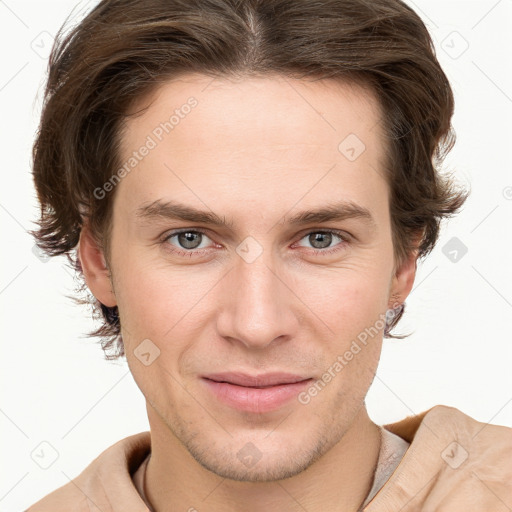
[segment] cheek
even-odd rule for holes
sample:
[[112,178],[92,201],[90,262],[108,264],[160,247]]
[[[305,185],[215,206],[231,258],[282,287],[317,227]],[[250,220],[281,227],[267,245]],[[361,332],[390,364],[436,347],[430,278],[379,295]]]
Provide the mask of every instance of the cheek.
[[361,282],[352,284],[346,279],[345,286],[336,288],[324,296],[323,313],[322,318],[332,331],[329,335],[329,340],[325,340],[324,348],[326,352],[324,373],[320,380],[328,383],[330,391],[323,395],[327,406],[332,398],[343,408],[357,407],[364,398],[372,382],[379,363],[382,346],[382,335],[385,325],[385,300],[377,290],[380,284],[362,286]]
[[345,268],[334,271],[328,278],[324,275],[310,275],[302,279],[299,290],[300,295],[312,312],[330,328],[330,334],[341,336],[344,340],[358,335],[362,330],[375,324],[382,314],[386,312],[389,281],[385,272],[366,271],[360,268]]
[[136,384],[153,407],[161,402],[163,393],[171,410],[176,404],[176,398],[180,393],[181,377],[179,371],[180,360],[194,337],[182,335],[190,328],[194,312],[193,305],[197,303],[202,290],[198,290],[183,273],[172,272],[158,264],[143,264],[132,262],[127,257],[120,267],[117,296],[123,339],[127,361]]
[[198,304],[218,277],[216,273],[211,271],[201,272],[195,269],[192,280],[190,268],[172,268],[161,261],[145,261],[144,258],[126,257],[116,269],[119,273],[116,282],[116,297],[123,326],[129,331],[145,337],[161,339],[186,315],[194,314],[194,305]]

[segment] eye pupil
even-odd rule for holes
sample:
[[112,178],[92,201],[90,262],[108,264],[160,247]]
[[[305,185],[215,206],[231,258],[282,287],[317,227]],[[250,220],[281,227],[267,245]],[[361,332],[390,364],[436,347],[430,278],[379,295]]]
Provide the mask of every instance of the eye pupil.
[[[328,247],[332,241],[332,234],[330,233],[314,233],[309,236],[309,240],[311,244],[314,248],[319,248],[317,249]],[[321,244],[319,245],[315,245],[319,243]]]

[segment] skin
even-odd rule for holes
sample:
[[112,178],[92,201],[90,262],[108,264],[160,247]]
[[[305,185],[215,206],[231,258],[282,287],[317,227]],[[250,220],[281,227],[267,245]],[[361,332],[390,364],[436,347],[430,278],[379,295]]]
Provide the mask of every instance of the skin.
[[[110,255],[104,255],[85,226],[78,249],[89,289],[104,305],[119,307],[127,363],[146,400],[152,440],[152,453],[146,474],[146,493],[155,510],[292,511],[356,510],[369,492],[380,446],[379,428],[369,419],[364,400],[376,372],[382,345],[382,328],[307,405],[293,399],[277,410],[265,413],[242,412],[221,402],[206,389],[199,376],[220,371],[240,371],[253,375],[280,370],[319,379],[366,327],[377,326],[386,310],[405,300],[412,287],[416,269],[416,252],[399,265],[394,259],[389,211],[389,188],[383,176],[384,148],[379,102],[368,89],[329,80],[310,82],[280,77],[234,79],[189,75],[165,84],[138,105],[149,107],[141,114],[128,118],[122,137],[121,160],[125,162],[161,122],[193,96],[199,104],[116,186]],[[138,207],[161,198],[215,213],[233,223],[230,228],[163,218],[143,221],[134,214]],[[286,221],[297,212],[315,209],[340,200],[352,201],[370,210],[374,226],[359,217],[294,226]],[[195,240],[199,248],[187,249],[177,236],[162,242],[162,237],[180,229],[204,228],[208,234]],[[352,132],[367,148],[352,162],[337,147]],[[143,365],[134,352],[145,338],[161,351],[151,365]],[[249,236],[258,241],[262,253],[249,264],[236,249]],[[250,442],[262,457],[251,467],[242,464],[237,454]],[[336,229],[349,236],[343,240],[335,235],[325,249],[315,241],[315,232]],[[172,249],[196,253],[192,256],[173,253]],[[334,248],[340,249],[327,255],[320,252]]]

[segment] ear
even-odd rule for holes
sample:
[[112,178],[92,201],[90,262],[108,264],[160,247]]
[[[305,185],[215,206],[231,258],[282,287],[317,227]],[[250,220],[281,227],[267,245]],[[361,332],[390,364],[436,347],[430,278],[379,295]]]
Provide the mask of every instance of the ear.
[[393,309],[404,302],[412,289],[414,283],[417,267],[418,250],[422,239],[423,231],[421,234],[416,236],[414,240],[414,248],[406,259],[395,269],[395,273],[391,282],[388,308]]
[[96,298],[103,304],[108,307],[113,307],[117,305],[116,298],[112,286],[110,272],[107,266],[103,251],[94,238],[87,224],[85,224],[81,231],[78,250],[78,254],[87,286]]

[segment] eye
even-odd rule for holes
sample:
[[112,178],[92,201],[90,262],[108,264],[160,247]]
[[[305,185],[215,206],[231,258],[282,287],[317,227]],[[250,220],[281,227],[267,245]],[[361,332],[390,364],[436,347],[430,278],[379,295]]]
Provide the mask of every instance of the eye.
[[[300,240],[305,240],[310,244],[312,249],[315,254],[335,252],[342,249],[348,242],[348,237],[341,233],[335,230],[324,230],[320,231],[313,231],[307,234]],[[330,245],[338,239],[341,243]]]
[[[161,242],[167,246],[167,249],[173,252],[184,255],[191,255],[195,252],[203,252],[200,250],[209,247],[205,240],[210,240],[206,233],[197,229],[188,229],[170,233],[163,238]],[[176,248],[169,247],[169,245],[170,245]],[[174,242],[171,240],[175,239]]]

